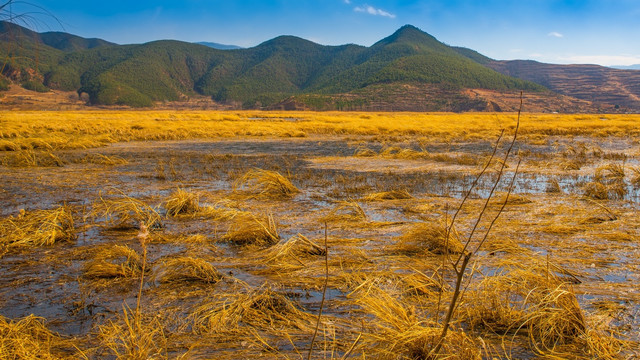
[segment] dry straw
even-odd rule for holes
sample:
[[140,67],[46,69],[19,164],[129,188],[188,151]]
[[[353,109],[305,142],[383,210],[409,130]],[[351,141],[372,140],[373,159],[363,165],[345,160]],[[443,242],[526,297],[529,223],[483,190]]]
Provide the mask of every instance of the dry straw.
[[195,282],[211,284],[219,282],[223,277],[212,264],[200,258],[186,257],[178,257],[164,260],[159,270],[158,280],[163,283],[172,283]]
[[164,331],[164,327],[159,318],[157,317],[144,321],[137,311],[133,311],[125,305],[123,305],[123,312],[117,318],[108,320],[105,324],[99,326],[100,348],[98,353],[99,357],[104,357],[108,354],[113,356],[117,359],[167,359],[167,339]]
[[304,264],[301,259],[320,256],[324,256],[326,252],[324,248],[307,238],[301,234],[297,234],[286,241],[282,241],[266,250],[261,256],[267,264],[280,264],[295,261],[304,266]]
[[103,248],[95,254],[95,258],[87,263],[84,268],[84,274],[87,278],[96,279],[125,278],[134,278],[140,276],[143,268],[143,263],[141,257],[136,251],[125,245],[116,245]]
[[31,315],[18,320],[9,320],[0,314],[0,359],[60,359],[66,357],[61,350],[66,344],[65,340],[61,338],[58,334],[52,332],[45,326],[45,319]]
[[434,323],[430,321],[424,313],[417,313],[415,308],[409,306],[400,299],[383,290],[374,287],[372,288],[361,288],[351,296],[355,296],[355,302],[362,307],[362,311],[368,316],[373,316],[376,321],[371,321],[364,334],[361,348],[359,349],[362,353],[378,359],[446,359],[481,359],[480,347],[465,332],[451,331],[442,342],[441,349],[438,357],[433,357],[432,353],[440,341],[442,329]]
[[297,329],[312,332],[315,318],[312,314],[304,312],[291,300],[279,292],[266,286],[243,293],[234,293],[217,300],[206,301],[195,309],[192,315],[194,327],[198,332],[211,333],[221,333],[239,330],[242,325],[266,330],[277,331],[279,329]]
[[70,241],[76,238],[74,223],[70,206],[64,205],[51,210],[21,211],[17,217],[11,217],[0,219],[0,243],[8,247],[18,247],[41,246],[51,245],[60,241]]
[[193,215],[198,213],[201,209],[199,202],[199,197],[197,194],[186,191],[180,188],[175,191],[165,200],[164,205],[167,211],[167,215],[171,216],[186,215]]
[[234,185],[234,191],[237,191],[242,188],[254,196],[273,198],[284,198],[291,197],[300,192],[289,180],[277,172],[260,169],[252,169],[243,175]]
[[396,243],[389,248],[393,251],[403,253],[416,254],[430,252],[436,254],[460,254],[463,250],[463,246],[455,229],[448,231],[447,227],[434,223],[419,222],[412,225],[402,236],[398,237]]
[[258,217],[252,214],[244,214],[239,216],[234,217],[227,233],[222,236],[222,240],[230,242],[236,245],[247,245],[268,246],[276,244],[279,240],[279,236],[274,219],[271,215],[262,217]]
[[319,220],[322,222],[367,222],[367,217],[364,211],[360,205],[354,201],[338,201],[336,206],[326,215]]
[[127,229],[132,228],[140,229],[143,224],[146,228],[151,229],[162,227],[161,217],[154,208],[142,201],[125,195],[119,198],[113,199],[105,199],[100,193],[100,200],[94,204],[91,214],[94,218],[102,217],[109,223],[113,224],[117,228]]
[[408,191],[404,190],[391,190],[393,191],[378,192],[369,194],[362,199],[364,201],[369,201],[373,202],[373,201],[396,200],[401,200],[412,199],[413,197]]

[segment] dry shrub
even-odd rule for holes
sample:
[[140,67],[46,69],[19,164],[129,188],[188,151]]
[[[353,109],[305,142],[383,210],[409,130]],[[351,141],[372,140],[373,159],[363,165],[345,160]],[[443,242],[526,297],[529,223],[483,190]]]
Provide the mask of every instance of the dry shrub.
[[363,222],[367,221],[367,217],[364,211],[361,206],[354,201],[338,201],[336,206],[326,215],[319,219],[323,222],[339,222],[343,221],[352,222]]
[[0,359],[58,359],[63,358],[60,348],[64,344],[64,340],[57,334],[50,331],[45,324],[45,319],[31,315],[18,320],[9,320],[0,314]]
[[201,208],[199,204],[199,197],[197,194],[186,191],[179,188],[171,194],[165,201],[164,206],[167,210],[167,214],[171,216],[184,215],[193,215],[197,213]]
[[52,245],[56,242],[63,241],[70,241],[76,238],[74,223],[70,207],[66,205],[63,205],[51,210],[38,210],[27,212],[21,210],[20,214],[16,217],[11,217],[0,219],[0,243],[8,247],[20,247]]
[[405,190],[391,190],[393,191],[380,192],[369,194],[362,199],[364,201],[373,201],[394,200],[398,200],[411,199],[414,197]]
[[105,324],[99,326],[99,334],[101,342],[99,352],[97,355],[101,358],[108,354],[115,356],[116,359],[167,359],[167,340],[163,330],[163,325],[157,316],[150,319],[143,319],[139,311],[133,311],[125,305],[122,313],[115,319],[108,320]]
[[266,263],[275,263],[275,264],[292,260],[297,260],[317,256],[324,256],[326,252],[325,249],[301,234],[298,234],[286,241],[282,241],[265,251],[262,255]]
[[274,219],[271,215],[261,218],[251,214],[244,214],[234,217],[227,233],[222,238],[223,241],[227,241],[237,245],[247,245],[268,246],[276,244],[279,240],[279,236]]
[[313,327],[315,316],[300,310],[294,302],[282,294],[269,287],[263,287],[243,293],[236,293],[225,296],[219,300],[207,301],[196,308],[192,315],[195,330],[204,333],[218,333],[230,331],[236,331],[243,325],[260,328],[266,330],[273,330],[285,328],[311,331]]
[[125,245],[115,245],[115,246],[103,248],[95,254],[95,259],[85,264],[84,271],[84,275],[89,278],[94,279],[127,278],[132,278],[139,277],[142,271],[143,264],[140,256],[136,251]]
[[463,250],[463,246],[459,239],[459,235],[454,229],[447,235],[448,232],[446,227],[438,224],[421,222],[413,224],[406,233],[397,238],[396,242],[391,248],[393,251],[410,254],[423,253],[427,251],[436,254],[460,254]]
[[290,181],[277,172],[260,169],[251,169],[234,184],[234,192],[242,187],[256,196],[262,197],[281,198],[291,197],[300,192]]
[[91,214],[94,218],[103,217],[109,223],[114,225],[114,227],[124,229],[134,228],[139,229],[143,225],[149,229],[161,228],[162,224],[161,217],[154,208],[140,200],[124,195],[123,197],[114,199],[104,199],[100,194],[100,201],[94,204]]
[[480,348],[471,338],[461,331],[450,331],[445,338],[438,357],[431,353],[440,339],[442,328],[428,320],[425,314],[417,313],[414,308],[409,307],[399,300],[386,292],[375,288],[371,288],[357,292],[355,302],[360,305],[365,313],[374,316],[375,321],[370,322],[371,326],[366,330],[360,351],[377,359],[477,359],[482,359]]
[[222,276],[213,265],[203,259],[190,257],[177,257],[164,261],[162,265],[160,266],[158,278],[160,282],[165,283],[198,282],[213,284],[219,282],[222,278]]

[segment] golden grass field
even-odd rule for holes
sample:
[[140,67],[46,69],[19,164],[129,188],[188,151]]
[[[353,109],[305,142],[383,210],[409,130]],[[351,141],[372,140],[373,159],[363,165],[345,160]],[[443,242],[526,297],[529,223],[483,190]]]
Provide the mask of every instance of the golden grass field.
[[522,114],[514,147],[517,113],[345,113],[226,111],[107,111],[37,112],[0,112],[0,303],[0,359],[242,359],[628,359],[640,356],[640,246],[640,115],[586,115]]

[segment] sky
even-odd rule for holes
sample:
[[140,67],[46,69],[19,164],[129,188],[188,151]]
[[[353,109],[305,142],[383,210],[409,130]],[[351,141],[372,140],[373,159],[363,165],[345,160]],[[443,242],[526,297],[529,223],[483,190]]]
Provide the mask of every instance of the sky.
[[[121,44],[140,43],[163,39],[172,39],[193,42],[204,41],[251,47],[280,35],[293,35],[325,45],[339,45],[351,43],[368,46],[390,35],[405,24],[411,24],[432,35],[448,45],[468,47],[497,60],[526,59],[559,64],[591,63],[608,66],[640,64],[640,0],[393,0],[389,1],[367,0],[158,0],[120,0],[98,1],[76,0],[28,0],[29,6],[16,1],[13,11],[31,11],[37,19],[37,31],[64,31],[84,37],[96,37]],[[60,20],[59,24],[37,7],[44,9]]]

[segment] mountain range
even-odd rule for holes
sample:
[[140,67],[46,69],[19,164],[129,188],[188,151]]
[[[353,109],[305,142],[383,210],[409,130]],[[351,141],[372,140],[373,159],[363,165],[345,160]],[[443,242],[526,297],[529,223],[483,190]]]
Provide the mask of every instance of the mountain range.
[[155,41],[143,44],[119,45],[99,39],[88,39],[61,32],[38,33],[12,23],[0,22],[0,55],[5,60],[0,87],[7,87],[8,82],[18,83],[28,89],[45,92],[51,89],[77,92],[95,105],[122,105],[136,107],[154,106],[160,103],[184,101],[194,97],[209,97],[217,103],[234,108],[341,110],[465,111],[474,110],[514,110],[507,99],[522,91],[538,100],[541,111],[598,111],[617,108],[636,111],[640,109],[640,71],[613,69],[597,66],[552,65],[526,61],[496,61],[470,49],[446,45],[416,27],[407,25],[369,47],[356,45],[324,46],[293,36],[280,36],[248,49],[220,49],[216,43],[196,44],[170,40]]

